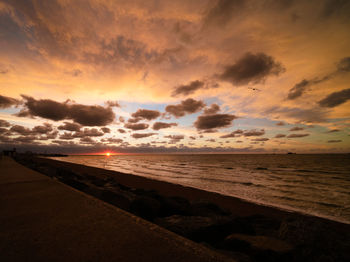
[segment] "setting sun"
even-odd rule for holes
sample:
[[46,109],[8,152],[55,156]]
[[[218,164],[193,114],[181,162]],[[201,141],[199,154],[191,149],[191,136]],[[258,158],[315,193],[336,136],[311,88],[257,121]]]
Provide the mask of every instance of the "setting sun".
[[108,152],[107,151],[106,156],[110,156],[110,152]]

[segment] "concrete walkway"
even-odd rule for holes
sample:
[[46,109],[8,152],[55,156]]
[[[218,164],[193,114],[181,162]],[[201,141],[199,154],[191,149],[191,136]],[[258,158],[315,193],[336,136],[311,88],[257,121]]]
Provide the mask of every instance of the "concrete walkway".
[[69,187],[65,185],[19,164],[9,158],[5,157],[0,160],[0,261],[4,262],[9,261],[163,261],[167,262],[176,261],[227,261],[226,258],[208,249],[174,234],[112,206]]

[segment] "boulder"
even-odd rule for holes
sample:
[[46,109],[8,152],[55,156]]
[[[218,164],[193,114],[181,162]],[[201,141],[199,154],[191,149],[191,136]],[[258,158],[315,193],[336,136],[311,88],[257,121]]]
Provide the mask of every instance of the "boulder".
[[191,206],[191,214],[194,216],[223,216],[230,215],[230,212],[225,210],[224,210],[217,205],[213,203],[208,201],[203,200],[201,201],[197,201],[192,203]]
[[130,211],[134,214],[148,220],[153,221],[155,217],[157,217],[160,211],[161,205],[159,201],[153,198],[146,196],[138,196],[131,202],[130,207]]
[[180,197],[162,197],[157,199],[161,202],[161,205],[160,216],[164,217],[168,216],[177,215],[189,215],[191,212],[191,207],[190,203],[187,199]]
[[214,217],[192,216],[188,216],[174,215],[169,217],[159,218],[154,221],[159,225],[171,231],[195,241],[200,242],[205,242],[210,243],[215,245],[222,241],[229,233],[230,225],[230,217]]

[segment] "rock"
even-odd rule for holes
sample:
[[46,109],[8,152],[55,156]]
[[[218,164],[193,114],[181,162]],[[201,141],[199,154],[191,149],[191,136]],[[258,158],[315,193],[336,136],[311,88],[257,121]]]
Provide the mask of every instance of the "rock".
[[237,217],[233,219],[232,220],[230,224],[230,229],[229,233],[237,233],[251,235],[255,235],[256,233],[256,232],[253,226],[249,220],[250,219],[248,219],[244,217]]
[[123,194],[120,192],[111,191],[107,190],[102,190],[102,191],[100,194],[100,199],[118,207],[125,210],[129,210],[130,208],[131,203],[129,199]]
[[200,242],[205,242],[213,244],[216,244],[220,242],[229,234],[230,222],[230,217],[214,217],[192,216],[188,216],[174,215],[168,217],[155,219],[155,222],[159,225],[166,228],[171,231],[195,241]]
[[281,224],[281,221],[277,219],[271,218],[265,216],[259,215],[252,215],[254,216],[245,217],[245,219],[247,219],[254,229],[257,235],[259,235],[278,236],[278,232]]
[[162,197],[157,199],[161,202],[161,205],[160,216],[167,217],[165,216],[178,215],[189,215],[191,212],[191,207],[190,203],[187,199],[180,197]]
[[244,243],[248,246],[256,250],[269,250],[273,251],[277,253],[285,253],[291,251],[293,248],[290,244],[282,240],[280,240],[276,238],[265,236],[255,236],[240,234],[233,234],[228,236],[225,240],[225,242],[230,243],[235,243],[239,242]]
[[230,212],[225,210],[224,210],[217,205],[211,202],[205,201],[196,201],[198,202],[193,202],[191,206],[191,214],[194,216],[223,216],[230,215]]
[[130,207],[130,211],[136,215],[148,220],[153,221],[154,218],[158,216],[161,206],[160,202],[153,198],[146,196],[138,196],[140,197],[136,197],[136,199],[131,202]]

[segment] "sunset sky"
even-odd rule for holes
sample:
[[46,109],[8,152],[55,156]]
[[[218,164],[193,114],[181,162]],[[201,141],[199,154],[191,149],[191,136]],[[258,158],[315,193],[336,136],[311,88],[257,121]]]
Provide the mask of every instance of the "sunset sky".
[[78,153],[92,153],[108,151],[127,153],[148,152],[205,152],[280,153],[291,152],[305,153],[350,152],[350,1],[336,0],[275,0],[163,1],[51,0],[0,0],[0,147],[45,152]]

